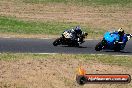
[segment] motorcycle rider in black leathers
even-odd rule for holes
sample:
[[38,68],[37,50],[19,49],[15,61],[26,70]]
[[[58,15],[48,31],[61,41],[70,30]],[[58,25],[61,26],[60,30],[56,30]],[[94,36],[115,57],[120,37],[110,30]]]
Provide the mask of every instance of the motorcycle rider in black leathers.
[[79,37],[84,33],[86,32],[82,32],[81,27],[80,26],[76,26],[75,28],[67,30],[64,31],[62,35],[63,36],[68,39],[70,39],[70,40],[79,42],[83,43],[85,41],[80,40]]

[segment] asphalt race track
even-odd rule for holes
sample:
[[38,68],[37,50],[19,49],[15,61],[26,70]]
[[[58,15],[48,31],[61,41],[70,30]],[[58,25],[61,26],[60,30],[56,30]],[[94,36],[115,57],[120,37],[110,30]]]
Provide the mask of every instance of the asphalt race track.
[[120,52],[116,52],[108,50],[98,51],[100,52],[95,51],[94,49],[95,45],[101,40],[88,40],[79,47],[75,47],[59,46],[53,46],[52,43],[55,39],[25,39],[9,38],[0,38],[0,53],[6,52],[19,53],[58,53],[75,54],[103,54],[120,55],[132,55],[132,40],[128,41],[126,46],[124,50]]

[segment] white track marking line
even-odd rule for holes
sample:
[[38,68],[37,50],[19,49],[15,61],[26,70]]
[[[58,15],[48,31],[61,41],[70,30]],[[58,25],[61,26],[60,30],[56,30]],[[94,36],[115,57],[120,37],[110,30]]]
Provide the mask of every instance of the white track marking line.
[[[59,53],[25,53],[28,54],[41,54],[39,55],[50,54],[54,55],[57,54],[61,54]],[[123,57],[123,56],[127,57],[131,57],[132,55],[111,55],[112,56]],[[89,54],[91,55],[95,55],[93,56],[97,55],[101,56],[105,55],[109,55],[110,54]],[[13,53],[16,54],[20,54],[18,53]],[[2,53],[0,53],[0,54],[4,54]],[[68,53],[63,53],[66,54]],[[13,54],[12,52],[11,54]],[[22,54],[24,54],[23,52]]]
[[[119,57],[124,56],[132,56],[132,55],[111,55],[112,56],[121,56]],[[92,55],[101,55],[99,56],[104,55],[109,55],[111,54],[89,54]]]
[[92,55],[107,55],[105,54],[89,54]]
[[33,54],[59,54],[57,53],[30,53]]
[[52,38],[37,38],[40,39],[54,39]]
[[12,38],[10,37],[2,37],[5,38]]
[[124,56],[132,56],[132,55],[111,55],[114,56],[121,56],[119,57]]
[[[59,53],[30,53],[33,54],[61,54]],[[109,55],[107,54],[89,54],[92,55],[98,55],[102,56],[105,55]],[[110,55],[113,56],[132,56],[132,55]],[[66,54],[68,53],[63,53]]]

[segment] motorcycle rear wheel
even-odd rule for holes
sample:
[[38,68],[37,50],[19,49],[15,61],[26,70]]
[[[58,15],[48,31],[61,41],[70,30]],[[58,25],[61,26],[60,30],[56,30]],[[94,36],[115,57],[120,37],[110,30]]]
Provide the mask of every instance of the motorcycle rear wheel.
[[60,45],[61,43],[61,38],[57,38],[53,43],[54,46]]

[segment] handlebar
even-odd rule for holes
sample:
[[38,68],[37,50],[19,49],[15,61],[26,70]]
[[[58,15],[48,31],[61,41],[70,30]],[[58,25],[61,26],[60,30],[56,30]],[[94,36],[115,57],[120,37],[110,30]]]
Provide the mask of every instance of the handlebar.
[[128,41],[129,40],[132,38],[132,34],[127,34]]
[[132,37],[132,34],[129,35]]

